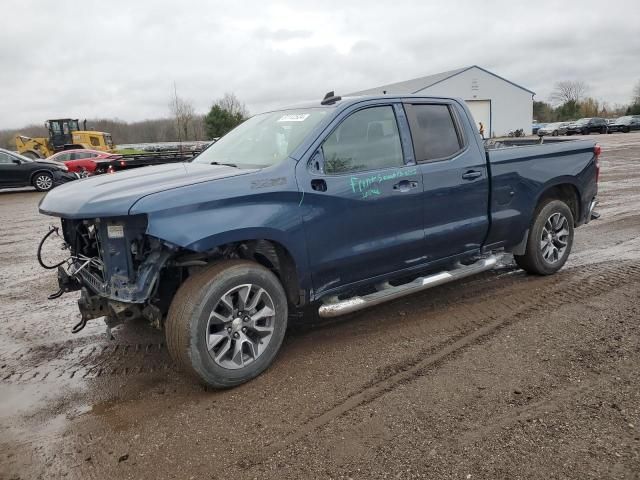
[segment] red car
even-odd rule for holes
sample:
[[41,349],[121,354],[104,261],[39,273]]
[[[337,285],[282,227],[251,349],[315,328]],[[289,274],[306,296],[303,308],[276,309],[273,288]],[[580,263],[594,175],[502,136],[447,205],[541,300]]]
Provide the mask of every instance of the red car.
[[86,176],[103,173],[106,173],[112,161],[122,157],[107,152],[85,149],[79,149],[75,150],[67,150],[56,153],[47,159],[61,163],[68,167],[69,171],[77,173],[81,176]]

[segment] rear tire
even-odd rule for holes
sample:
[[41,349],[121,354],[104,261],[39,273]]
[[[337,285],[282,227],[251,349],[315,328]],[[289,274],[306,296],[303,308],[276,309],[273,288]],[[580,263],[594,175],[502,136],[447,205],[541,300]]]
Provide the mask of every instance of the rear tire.
[[551,199],[540,205],[537,210],[530,230],[524,255],[514,255],[515,262],[523,269],[530,273],[540,275],[550,275],[561,269],[568,259],[572,247],[574,236],[574,219],[571,210],[563,201]]
[[288,308],[285,292],[277,277],[269,270],[256,263],[242,260],[224,260],[187,279],[178,290],[171,304],[166,321],[166,340],[170,355],[181,368],[209,386],[216,388],[227,388],[239,385],[257,376],[270,366],[281,346],[287,328]]
[[38,172],[34,177],[32,181],[32,185],[36,188],[37,191],[42,192],[46,192],[52,189],[54,185],[53,181],[53,177],[51,173],[47,172]]

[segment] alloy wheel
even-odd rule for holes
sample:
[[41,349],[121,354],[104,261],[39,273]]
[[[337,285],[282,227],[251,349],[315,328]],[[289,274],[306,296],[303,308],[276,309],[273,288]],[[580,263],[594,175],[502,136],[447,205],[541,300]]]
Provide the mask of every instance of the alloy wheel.
[[42,190],[47,190],[51,189],[53,185],[53,181],[51,177],[48,175],[39,175],[36,179],[35,183],[38,188]]
[[265,350],[274,333],[275,313],[274,302],[266,290],[257,285],[249,284],[243,284],[235,287],[226,292],[216,304],[210,314],[207,326],[207,347],[209,354],[216,364],[227,369],[240,369],[256,361]]
[[562,259],[566,251],[568,245],[569,229],[568,219],[560,213],[554,213],[546,221],[541,234],[540,245],[541,252],[544,260],[551,264],[555,263]]

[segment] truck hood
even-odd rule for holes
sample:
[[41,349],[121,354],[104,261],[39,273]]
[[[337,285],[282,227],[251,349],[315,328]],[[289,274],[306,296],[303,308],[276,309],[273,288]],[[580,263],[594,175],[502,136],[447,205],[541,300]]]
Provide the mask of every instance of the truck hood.
[[91,218],[127,215],[134,203],[145,196],[198,183],[213,181],[235,176],[248,174],[256,171],[235,168],[229,166],[188,163],[177,163],[165,165],[138,168],[113,174],[98,175],[66,184],[52,190],[43,198],[39,206],[40,213],[67,218]]

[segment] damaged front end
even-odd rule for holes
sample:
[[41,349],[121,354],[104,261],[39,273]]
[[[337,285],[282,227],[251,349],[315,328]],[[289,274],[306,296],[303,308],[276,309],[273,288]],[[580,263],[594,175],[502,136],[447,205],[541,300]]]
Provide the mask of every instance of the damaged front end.
[[172,247],[151,236],[146,235],[147,220],[145,215],[99,218],[87,220],[62,219],[62,235],[70,253],[69,258],[58,267],[58,282],[60,290],[49,298],[55,298],[66,292],[82,290],[78,304],[82,319],[72,330],[75,334],[83,328],[88,320],[104,316],[108,328],[125,320],[143,316],[159,327],[162,317],[163,302],[158,296],[159,275],[174,251]]

